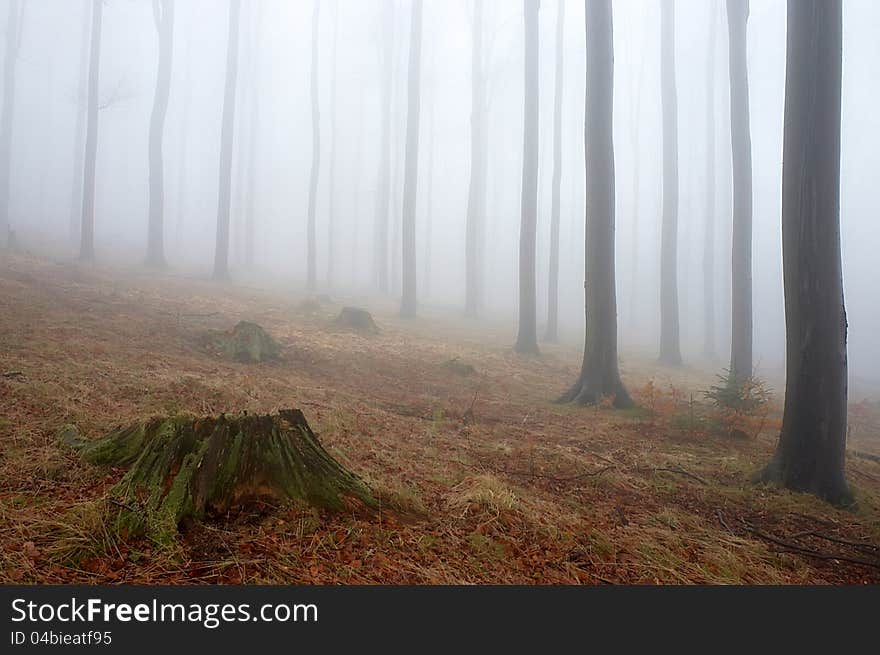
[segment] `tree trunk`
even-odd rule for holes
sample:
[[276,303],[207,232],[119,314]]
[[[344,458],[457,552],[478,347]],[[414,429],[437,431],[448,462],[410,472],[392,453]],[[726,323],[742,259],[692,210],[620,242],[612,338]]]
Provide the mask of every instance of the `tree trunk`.
[[560,203],[562,168],[562,101],[564,34],[564,0],[557,1],[555,88],[554,94],[553,155],[549,268],[548,283],[548,315],[545,339],[551,342],[558,341],[558,293],[559,259]]
[[72,160],[72,178],[71,195],[69,209],[69,233],[70,243],[74,243],[80,232],[83,185],[83,158],[85,143],[86,121],[86,101],[89,66],[89,50],[91,19],[91,0],[82,0],[82,21],[81,28],[78,77],[75,107],[76,114]]
[[320,162],[320,152],[321,146],[320,135],[319,93],[318,74],[319,0],[314,0],[312,23],[311,70],[310,94],[311,98],[312,148],[308,209],[307,240],[307,285],[309,290],[314,290],[316,286],[316,209]]
[[97,148],[98,142],[98,89],[100,73],[100,65],[103,0],[93,0],[89,60],[89,71],[86,116],[86,140],[83,167],[83,189],[82,196],[80,260],[86,262],[94,262],[94,222]]
[[168,104],[170,89],[172,64],[175,0],[153,0],[154,17],[158,36],[159,54],[155,93],[150,126],[149,145],[149,187],[150,191],[149,212],[148,241],[146,265],[161,268],[166,266],[164,248],[164,159],[163,155],[164,127]]
[[716,180],[715,161],[716,156],[715,147],[715,90],[717,23],[717,0],[713,0],[709,10],[708,39],[708,51],[706,71],[706,162],[705,166],[706,184],[706,207],[704,220],[703,269],[704,335],[703,342],[703,355],[713,360],[716,354],[715,334],[716,330],[715,319],[715,270],[714,266],[715,236]]
[[329,190],[327,228],[327,285],[332,287],[333,279],[333,265],[335,209],[335,197],[336,191],[335,180],[337,133],[336,118],[337,74],[338,3],[334,1],[333,6],[331,82],[330,110],[331,116],[331,143],[329,169]]
[[260,100],[259,74],[261,70],[259,60],[262,18],[262,5],[256,5],[251,9],[257,14],[252,15],[251,46],[251,60],[249,81],[250,89],[250,105],[248,150],[247,157],[248,163],[246,188],[245,209],[244,259],[246,268],[252,269],[255,262],[255,226],[256,182],[257,172],[256,159],[259,153]]
[[378,506],[366,484],[338,462],[324,449],[300,410],[292,409],[268,416],[247,415],[194,418],[183,416],[153,420],[118,429],[99,440],[84,440],[71,426],[62,430],[60,440],[76,449],[85,460],[96,465],[129,466],[129,470],[110,492],[118,512],[116,526],[130,535],[146,534],[165,543],[173,540],[181,521],[222,515],[260,501],[297,501],[328,509],[345,510],[351,499],[372,507]]
[[480,247],[482,228],[486,213],[485,164],[487,145],[487,126],[485,78],[483,62],[483,20],[484,4],[483,0],[475,0],[474,5],[473,32],[471,66],[471,163],[466,226],[465,259],[466,268],[465,272],[466,282],[465,316],[476,317],[479,313],[482,296],[481,283],[481,258]]
[[786,387],[782,430],[774,458],[762,474],[763,479],[774,480],[791,489],[809,492],[841,505],[852,501],[845,477],[845,449],[847,422],[847,325],[843,293],[839,214],[842,38],[842,13],[840,0],[801,0],[787,4],[787,48],[783,159],[782,225],[786,331]]
[[674,0],[661,0],[661,101],[663,129],[663,200],[661,246],[660,299],[661,311],[660,362],[670,365],[680,365],[682,360],[680,348],[678,288],[677,283],[678,197],[678,155],[677,106],[674,53],[675,49],[675,9]]
[[388,255],[391,151],[391,102],[394,32],[394,6],[391,0],[385,0],[383,6],[384,30],[383,41],[380,47],[381,89],[380,150],[375,219],[374,267],[376,284],[381,292],[387,293],[389,289],[388,270]]
[[229,278],[229,240],[232,169],[238,64],[239,30],[241,0],[230,0],[227,46],[226,74],[221,132],[221,150],[220,155],[218,212],[214,270],[213,277],[217,280],[224,280]]
[[0,113],[0,246],[5,246],[11,227],[9,207],[10,194],[11,152],[16,84],[16,65],[21,36],[20,7],[18,0],[8,0],[6,39],[3,72],[3,101]]
[[522,171],[521,219],[519,251],[519,327],[517,340],[514,347],[516,352],[538,354],[536,318],[536,265],[537,195],[538,151],[539,53],[538,18],[538,3],[534,0],[524,0],[525,49],[524,56],[524,137]]
[[[190,54],[191,50],[191,41],[186,38],[184,54],[182,61],[184,65],[184,76],[182,94],[182,109],[180,135],[178,145],[178,173],[176,193],[177,197],[175,239],[177,248],[181,247],[183,225],[186,213],[186,194],[188,183],[188,171],[189,131],[190,113],[192,94],[192,67]],[[189,33],[190,20],[183,27],[184,33]]]
[[429,297],[431,292],[431,255],[433,211],[433,183],[435,152],[435,120],[436,88],[435,75],[436,47],[430,47],[431,51],[428,76],[432,81],[432,86],[430,100],[428,106],[428,128],[426,185],[425,200],[425,243],[423,297]]
[[402,218],[402,293],[400,313],[402,317],[415,317],[417,301],[416,226],[420,110],[420,80],[422,21],[422,0],[414,0],[412,7],[408,71],[408,102]]
[[610,0],[586,0],[586,114],[585,137],[586,170],[585,271],[585,347],[581,373],[578,380],[561,400],[585,404],[597,404],[610,397],[616,407],[630,407],[633,403],[621,381],[618,369],[614,226],[615,222],[615,173],[612,129],[613,117],[613,26]]
[[749,11],[748,0],[727,0],[730,53],[729,57],[730,83],[733,201],[732,232],[732,269],[731,354],[729,376],[731,386],[738,387],[752,376],[752,245],[752,186],[749,95],[747,68],[747,23]]

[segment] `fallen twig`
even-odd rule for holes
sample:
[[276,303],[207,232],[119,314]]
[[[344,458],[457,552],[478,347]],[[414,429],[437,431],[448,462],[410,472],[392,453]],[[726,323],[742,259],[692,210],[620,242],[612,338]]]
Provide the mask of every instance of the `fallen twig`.
[[7,371],[9,372],[0,373],[0,377],[11,379],[17,377],[25,377],[25,374],[21,371]]
[[661,467],[639,467],[634,470],[641,471],[664,472],[674,473],[688,477],[704,485],[709,485],[708,481],[698,476],[679,467],[675,468]]

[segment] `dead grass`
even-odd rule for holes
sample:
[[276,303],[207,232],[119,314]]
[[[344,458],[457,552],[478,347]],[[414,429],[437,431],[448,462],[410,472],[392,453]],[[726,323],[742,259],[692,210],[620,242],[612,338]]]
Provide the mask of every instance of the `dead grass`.
[[[327,328],[340,307],[324,301],[320,311],[303,311],[299,298],[265,290],[81,267],[20,257],[0,262],[0,582],[31,583],[518,583],[700,583],[723,584],[879,582],[880,569],[844,560],[880,560],[869,544],[880,544],[880,463],[851,457],[847,472],[859,502],[853,511],[838,510],[808,496],[750,483],[751,474],[770,456],[779,407],[775,407],[755,438],[735,441],[712,434],[711,411],[698,394],[714,379],[712,373],[689,368],[672,372],[626,357],[623,377],[642,407],[631,412],[553,404],[553,400],[577,374],[580,354],[575,347],[553,346],[540,358],[521,358],[509,350],[512,334],[432,316],[402,323],[385,300],[369,304],[382,333],[368,338]],[[212,523],[188,525],[172,549],[114,534],[102,498],[123,472],[86,467],[55,443],[55,432],[64,423],[75,423],[87,434],[99,435],[117,425],[165,413],[273,412],[285,407],[301,407],[328,450],[371,483],[384,505],[378,515],[329,514],[293,507],[263,507]],[[280,362],[240,365],[217,358],[200,348],[200,337],[207,329],[228,329],[240,320],[257,321],[283,345]],[[880,405],[867,399],[855,408],[852,440],[865,452],[880,452]],[[466,361],[478,374],[464,376],[444,364]],[[799,548],[785,548],[758,535],[754,529]],[[841,559],[819,559],[809,553],[838,554]]]

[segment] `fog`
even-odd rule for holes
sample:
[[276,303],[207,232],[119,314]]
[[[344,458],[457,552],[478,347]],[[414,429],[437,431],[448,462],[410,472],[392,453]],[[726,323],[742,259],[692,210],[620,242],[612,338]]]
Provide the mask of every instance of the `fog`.
[[[295,290],[305,289],[308,197],[312,149],[310,89],[312,3],[307,0],[247,0],[242,6],[233,171],[230,265],[233,278],[261,279]],[[387,38],[380,0],[321,0],[319,31],[321,158],[317,203],[317,289],[369,298],[374,292],[374,230],[381,131],[381,50]],[[22,246],[32,252],[73,259],[78,254],[79,236],[70,232],[77,104],[84,17],[92,13],[90,0],[24,0],[11,151],[10,224]],[[659,330],[659,247],[662,170],[659,65],[659,3],[647,0],[614,0],[614,132],[616,179],[617,290],[621,354],[656,355]],[[421,115],[416,228],[420,306],[461,316],[465,289],[465,235],[470,159],[472,1],[425,0],[421,68]],[[710,12],[716,12],[715,126],[716,171],[715,290],[718,371],[725,365],[729,350],[731,169],[726,16],[722,2],[675,1],[679,150],[679,286],[682,351],[687,364],[707,364],[703,359],[703,245],[706,206],[706,70]],[[229,1],[177,0],[170,100],[164,133],[166,258],[172,270],[208,278],[214,254]],[[108,264],[144,261],[148,214],[148,140],[158,55],[152,4],[147,0],[106,0],[102,35],[95,222],[96,260]],[[880,383],[880,305],[871,272],[880,240],[875,186],[880,165],[880,120],[876,100],[880,64],[880,5],[872,0],[848,0],[844,4],[841,194],[841,230],[849,337],[849,370],[852,383]],[[748,28],[753,194],[754,359],[758,374],[777,379],[783,375],[785,351],[780,219],[786,31],[784,0],[752,0]],[[487,206],[483,256],[485,317],[510,324],[512,344],[518,300],[517,283],[523,138],[523,3],[511,0],[486,0],[484,19],[488,120]],[[565,5],[559,307],[561,337],[574,345],[583,340],[585,3],[568,0]],[[556,1],[543,0],[540,10],[540,122],[537,263],[539,335],[547,315]],[[390,210],[391,295],[399,298],[409,1],[394,1]],[[248,199],[247,170],[253,157],[256,270],[244,271],[243,217]],[[333,280],[328,284],[328,210],[333,195]],[[334,93],[333,21],[337,23],[334,131],[329,102]],[[331,148],[335,149],[335,176],[330,180]]]

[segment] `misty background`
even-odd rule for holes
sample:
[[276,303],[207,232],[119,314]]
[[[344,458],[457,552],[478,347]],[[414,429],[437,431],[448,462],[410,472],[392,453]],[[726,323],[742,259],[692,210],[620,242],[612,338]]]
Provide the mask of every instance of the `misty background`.
[[[256,274],[296,289],[305,288],[308,193],[312,143],[309,89],[312,6],[310,0],[245,0],[242,11],[232,199],[230,262],[233,278],[242,266],[242,219],[249,157],[255,165]],[[321,0],[319,54],[322,158],[318,202],[318,288],[365,295],[373,293],[373,230],[380,134],[381,50],[386,39],[380,1]],[[10,221],[23,248],[73,258],[80,239],[70,234],[75,125],[82,40],[92,0],[24,0],[11,161]],[[621,354],[656,355],[659,327],[659,241],[662,180],[659,69],[659,3],[651,0],[614,0],[615,65],[614,132],[616,174],[618,306]],[[469,0],[424,0],[417,240],[420,303],[460,316],[464,300],[464,246],[470,158],[470,58],[473,7]],[[715,102],[717,159],[715,273],[718,370],[724,367],[729,350],[731,181],[726,13],[723,2],[675,1],[679,148],[679,281],[682,350],[687,364],[703,362],[703,242],[706,205],[706,66],[710,24],[717,26]],[[165,129],[165,231],[167,259],[173,270],[208,277],[213,259],[229,2],[222,0],[177,0],[170,100]],[[106,0],[103,21],[95,225],[96,259],[107,264],[144,261],[148,203],[148,135],[156,73],[158,43],[150,0]],[[849,371],[856,395],[860,383],[880,383],[880,305],[872,273],[880,237],[876,198],[880,153],[880,113],[876,110],[880,70],[880,2],[848,0],[844,4],[841,219],[844,280],[849,328]],[[752,0],[748,31],[754,217],[753,270],[755,362],[758,376],[782,377],[785,353],[781,247],[781,193],[786,1]],[[515,328],[523,125],[523,3],[513,0],[487,0],[484,39],[488,70],[489,131],[485,265],[485,313]],[[565,7],[559,321],[563,339],[578,344],[583,337],[584,125],[584,2],[568,0]],[[540,141],[538,252],[538,334],[547,312],[556,0],[542,0],[540,12]],[[399,294],[409,1],[395,1],[391,220],[392,292]],[[333,284],[327,285],[327,213],[331,192],[334,198]],[[336,127],[331,133],[330,99],[333,92],[333,32],[336,19]],[[334,139],[336,158],[334,188],[327,173]]]

